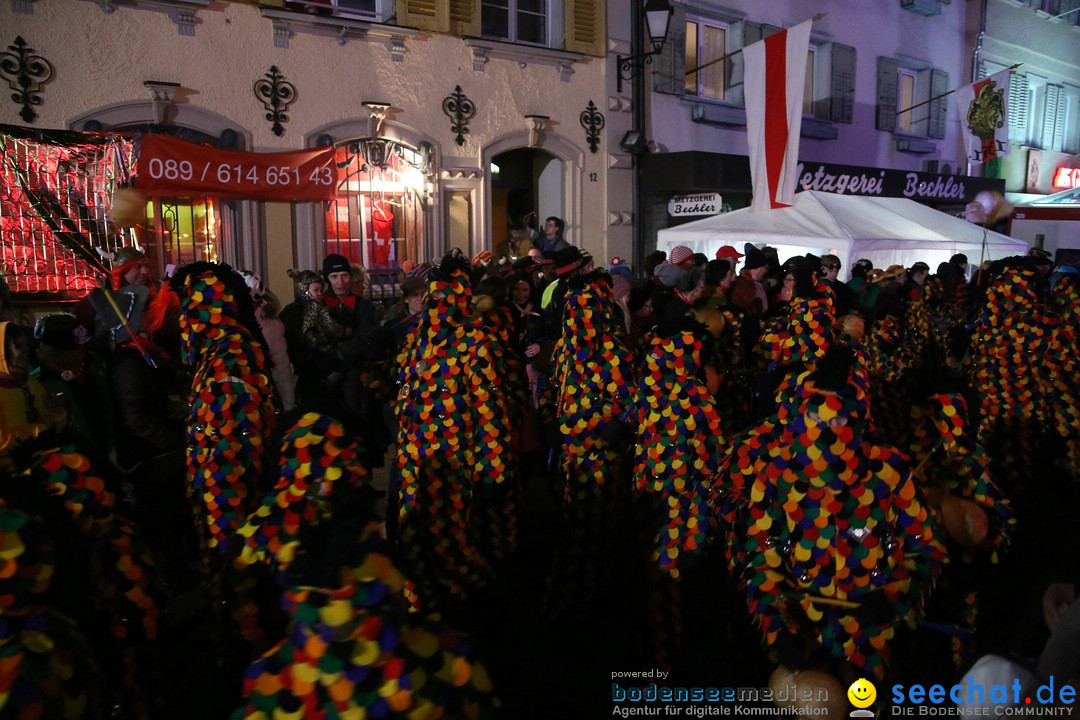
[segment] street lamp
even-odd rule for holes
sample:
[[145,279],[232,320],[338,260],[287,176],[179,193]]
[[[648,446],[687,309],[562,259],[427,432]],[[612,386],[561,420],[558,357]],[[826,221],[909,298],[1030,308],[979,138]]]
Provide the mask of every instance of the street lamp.
[[622,92],[622,80],[630,81],[642,70],[644,65],[651,64],[653,57],[661,52],[666,39],[672,15],[674,11],[668,0],[646,0],[643,11],[647,30],[653,46],[653,50],[625,57],[617,55],[618,78],[617,83],[617,91]]

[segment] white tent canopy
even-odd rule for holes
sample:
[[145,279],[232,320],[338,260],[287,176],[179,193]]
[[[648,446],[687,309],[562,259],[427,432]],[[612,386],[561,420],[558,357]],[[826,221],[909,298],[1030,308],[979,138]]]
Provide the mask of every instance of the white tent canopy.
[[[794,255],[836,253],[844,267],[840,279],[847,279],[847,270],[856,259],[870,259],[876,268],[897,264],[909,267],[918,261],[926,262],[932,271],[956,253],[965,253],[974,267],[980,261],[1027,253],[1027,242],[997,233],[908,199],[842,195],[809,190],[796,194],[792,207],[756,212],[746,208],[659,231],[657,249],[667,251],[680,244],[713,258],[721,245],[732,245],[742,252],[744,243],[776,247],[781,262]],[[982,257],[985,233],[986,255]]]

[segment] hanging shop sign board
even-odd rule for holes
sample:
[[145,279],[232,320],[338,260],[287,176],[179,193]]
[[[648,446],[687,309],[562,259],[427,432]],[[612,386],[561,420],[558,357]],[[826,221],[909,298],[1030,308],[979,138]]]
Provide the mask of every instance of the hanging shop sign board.
[[669,215],[682,217],[689,216],[712,215],[720,213],[722,208],[722,199],[720,193],[709,193],[707,194],[683,195],[674,197],[669,200],[668,209]]
[[202,196],[277,201],[324,201],[333,199],[337,191],[337,170],[334,147],[287,152],[263,153],[219,149],[192,143],[169,136],[144,134],[136,140],[138,159],[136,189],[153,195]]

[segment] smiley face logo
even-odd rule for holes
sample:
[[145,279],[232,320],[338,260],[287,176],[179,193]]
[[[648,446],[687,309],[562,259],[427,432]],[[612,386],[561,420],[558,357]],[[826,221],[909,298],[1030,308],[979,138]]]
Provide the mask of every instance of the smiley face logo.
[[871,682],[864,678],[860,678],[851,684],[847,692],[848,699],[854,707],[862,709],[869,707],[876,699],[876,688]]

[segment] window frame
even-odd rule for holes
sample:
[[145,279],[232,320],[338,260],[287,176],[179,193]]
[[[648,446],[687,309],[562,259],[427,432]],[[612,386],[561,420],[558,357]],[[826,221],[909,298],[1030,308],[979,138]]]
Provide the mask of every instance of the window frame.
[[[555,20],[553,16],[553,8],[558,3],[553,0],[538,0],[544,3],[544,8],[542,14],[518,9],[519,0],[505,0],[508,17],[508,33],[506,37],[483,32],[483,14],[486,7],[496,0],[478,0],[477,9],[480,15],[481,38],[489,39],[534,47],[552,48],[553,44]],[[520,39],[518,29],[518,15],[521,13],[542,17],[544,22],[544,37],[540,42]]]
[[[703,35],[702,28],[712,28],[723,32],[725,55],[729,52],[727,48],[731,40],[728,35],[733,31],[732,23],[712,17],[687,13],[684,25],[684,51],[683,55],[684,73],[684,90],[688,84],[686,70],[699,67],[703,56]],[[684,91],[683,96],[700,100],[720,102],[729,102],[728,95],[730,90],[729,81],[729,60],[725,59],[721,64],[720,77],[723,90],[720,98],[702,94],[703,77],[704,73],[700,71],[694,73],[696,79],[694,93]],[[685,50],[689,39],[689,28],[692,22],[697,26],[695,33],[697,37],[694,68],[690,68]]]

